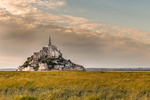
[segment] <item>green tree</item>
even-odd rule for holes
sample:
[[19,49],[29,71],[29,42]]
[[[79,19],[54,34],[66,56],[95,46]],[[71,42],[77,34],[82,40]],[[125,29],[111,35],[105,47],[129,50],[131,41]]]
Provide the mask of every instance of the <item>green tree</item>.
[[27,61],[21,66],[26,67],[29,65],[29,61]]
[[39,67],[39,65],[37,63],[35,67],[34,66],[35,71],[37,71]]
[[44,63],[46,63],[46,61],[47,60],[43,59],[39,62]]

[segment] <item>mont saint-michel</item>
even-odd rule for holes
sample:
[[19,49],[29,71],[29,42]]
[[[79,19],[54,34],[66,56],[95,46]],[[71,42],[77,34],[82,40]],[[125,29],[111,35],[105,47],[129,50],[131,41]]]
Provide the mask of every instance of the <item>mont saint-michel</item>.
[[18,67],[17,71],[49,71],[53,70],[70,71],[83,71],[85,70],[83,66],[81,65],[76,64],[71,61],[72,60],[67,60],[63,58],[63,54],[61,52],[56,46],[52,44],[51,39],[49,36],[49,42],[48,47],[44,47],[38,52],[34,52],[32,56],[27,58],[27,59],[23,65]]

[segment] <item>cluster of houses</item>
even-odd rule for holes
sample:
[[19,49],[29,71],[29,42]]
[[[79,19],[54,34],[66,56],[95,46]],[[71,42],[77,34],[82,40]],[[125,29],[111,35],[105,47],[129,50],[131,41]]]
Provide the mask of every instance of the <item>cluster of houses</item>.
[[30,66],[24,67],[20,67],[22,66],[18,67],[17,71],[48,71],[52,70],[50,71],[54,70],[65,71],[84,71],[84,67],[80,65],[69,66],[61,65],[47,65],[47,63],[39,63],[39,66],[37,70],[35,69],[33,68],[35,67],[28,65]]
[[[51,40],[49,37],[49,42],[48,47],[43,47],[43,49],[38,52],[35,52],[31,58],[30,56],[30,60],[26,61],[24,65],[18,67],[17,71],[44,71],[55,70],[74,71],[83,71],[85,70],[83,66],[72,63],[70,60],[65,60],[64,58],[62,62],[62,60],[63,56],[62,58],[62,52],[61,54],[60,50],[58,50],[56,46],[52,45]],[[53,62],[50,64],[46,61],[44,62],[40,61],[44,59],[44,60],[49,59]]]

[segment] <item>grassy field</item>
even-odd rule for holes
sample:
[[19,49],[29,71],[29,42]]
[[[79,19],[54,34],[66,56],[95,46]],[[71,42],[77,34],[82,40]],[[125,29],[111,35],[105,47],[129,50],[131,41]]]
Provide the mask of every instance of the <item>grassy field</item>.
[[52,71],[48,72],[0,72],[0,100],[149,100],[150,98],[150,72],[79,72],[55,71]]

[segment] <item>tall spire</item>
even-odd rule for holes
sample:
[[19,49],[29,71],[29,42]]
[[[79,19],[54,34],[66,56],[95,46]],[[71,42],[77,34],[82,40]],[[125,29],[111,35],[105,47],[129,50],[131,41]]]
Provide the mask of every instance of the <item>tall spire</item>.
[[49,45],[51,45],[51,36],[49,34]]

